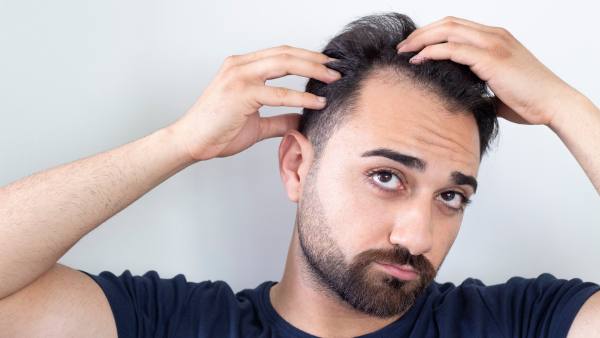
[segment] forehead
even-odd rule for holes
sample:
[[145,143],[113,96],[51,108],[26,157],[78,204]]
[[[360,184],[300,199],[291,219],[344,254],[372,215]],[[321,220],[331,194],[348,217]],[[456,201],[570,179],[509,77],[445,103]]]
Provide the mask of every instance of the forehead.
[[464,111],[449,111],[437,95],[421,86],[415,85],[409,78],[376,74],[364,80],[361,87],[358,101],[351,118],[330,138],[331,146],[349,149],[356,153],[382,146],[400,151],[406,154],[423,159],[427,162],[442,164],[467,171],[475,175],[479,166],[479,136],[476,121],[472,114]]

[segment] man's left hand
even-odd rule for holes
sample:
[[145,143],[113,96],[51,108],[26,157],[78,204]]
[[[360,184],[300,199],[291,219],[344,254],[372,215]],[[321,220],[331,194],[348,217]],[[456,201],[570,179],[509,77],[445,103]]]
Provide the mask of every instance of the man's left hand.
[[581,95],[546,67],[509,32],[505,28],[488,26],[452,16],[443,19],[417,29],[398,45],[398,52],[419,52],[411,59],[411,63],[420,63],[429,59],[434,60],[448,59],[468,66],[480,78],[485,81],[497,98],[499,116],[516,123],[529,124],[543,124],[549,126],[556,114],[569,102]]

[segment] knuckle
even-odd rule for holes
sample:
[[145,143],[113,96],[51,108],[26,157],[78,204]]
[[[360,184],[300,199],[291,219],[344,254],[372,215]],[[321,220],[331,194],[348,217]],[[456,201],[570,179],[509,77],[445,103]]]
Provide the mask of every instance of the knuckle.
[[445,16],[443,19],[444,21],[449,22],[456,20],[456,17],[454,16]]
[[480,39],[482,44],[484,48],[494,48],[499,45],[501,45],[505,43],[505,39],[500,35],[492,33],[486,32],[484,32],[480,34]]
[[281,61],[286,62],[290,61],[290,60],[292,57],[292,55],[286,52],[279,54],[278,57]]
[[286,51],[292,50],[291,49],[292,47],[286,44],[281,44],[283,45],[278,46],[278,49],[285,52]]
[[502,37],[506,37],[511,36],[511,34],[508,30],[503,27],[494,27],[492,28],[493,32]]
[[505,28],[503,27],[499,27],[499,32],[503,35],[511,35],[509,31]]
[[454,29],[461,25],[455,21],[451,20],[444,23],[444,24],[446,28],[450,30],[453,29]]
[[485,46],[485,49],[492,59],[499,61],[510,57],[512,54],[510,49],[502,37],[498,37],[490,40],[487,46]]
[[289,95],[289,90],[285,88],[280,87],[276,87],[275,89],[274,87],[274,93],[275,97],[282,101]]
[[496,36],[496,37],[489,40],[485,48],[492,57],[497,60],[500,60],[508,58],[512,55],[509,42],[505,37],[500,36]]
[[223,64],[226,66],[231,66],[235,64],[239,58],[239,55],[228,55],[224,60]]
[[495,45],[487,49],[492,58],[496,60],[503,60],[508,58],[511,56],[511,52],[508,49],[501,45]]
[[279,66],[276,66],[281,68],[281,67],[285,68],[286,67],[285,65],[290,63],[292,61],[293,57],[291,54],[287,53],[283,53],[275,56],[274,56],[272,60]]
[[448,42],[447,43],[447,48],[451,51],[456,51],[458,49],[459,45],[458,43],[454,42],[450,42],[452,41]]

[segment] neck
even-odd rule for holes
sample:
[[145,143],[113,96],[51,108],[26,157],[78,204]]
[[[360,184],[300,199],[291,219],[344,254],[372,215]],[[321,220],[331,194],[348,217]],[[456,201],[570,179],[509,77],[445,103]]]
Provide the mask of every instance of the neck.
[[306,265],[304,255],[300,248],[297,229],[295,226],[288,254],[284,274],[280,282],[272,287],[270,291],[270,299],[277,313],[288,322],[299,329],[310,334],[323,337],[347,337],[363,335],[377,330],[397,320],[401,315],[383,319],[375,317],[356,311],[325,286],[311,276]]

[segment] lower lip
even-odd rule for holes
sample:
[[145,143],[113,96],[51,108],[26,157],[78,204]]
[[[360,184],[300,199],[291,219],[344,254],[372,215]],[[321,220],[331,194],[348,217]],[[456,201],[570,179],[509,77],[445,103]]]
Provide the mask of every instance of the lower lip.
[[416,272],[409,270],[402,269],[392,265],[377,263],[379,265],[387,272],[397,278],[401,280],[414,280],[418,278],[418,274]]

